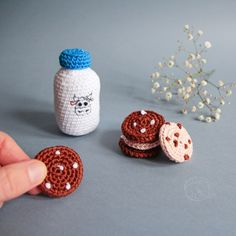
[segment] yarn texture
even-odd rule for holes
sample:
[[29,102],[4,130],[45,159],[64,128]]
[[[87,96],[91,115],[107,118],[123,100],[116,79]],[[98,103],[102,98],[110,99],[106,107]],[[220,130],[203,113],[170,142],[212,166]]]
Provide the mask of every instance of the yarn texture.
[[78,65],[75,69],[68,69],[63,67],[59,70],[55,76],[54,81],[54,100],[56,120],[59,127],[61,131],[67,134],[72,135],[78,136],[86,134],[91,132],[96,129],[99,123],[100,119],[100,80],[97,74],[90,68],[82,69],[78,69]]
[[41,161],[46,165],[47,169],[47,175],[43,182],[39,186],[40,190],[45,194],[51,197],[63,197],[68,195],[75,191],[79,186],[82,180],[83,176],[83,165],[81,160],[79,154],[72,149],[68,147],[62,146],[56,146],[50,147],[44,149],[37,154],[35,158]]
[[59,61],[61,66],[64,68],[69,69],[79,69],[79,70],[87,68],[91,66],[91,57],[90,53],[82,49],[78,49],[77,48],[73,49],[66,49],[62,51],[59,57]]

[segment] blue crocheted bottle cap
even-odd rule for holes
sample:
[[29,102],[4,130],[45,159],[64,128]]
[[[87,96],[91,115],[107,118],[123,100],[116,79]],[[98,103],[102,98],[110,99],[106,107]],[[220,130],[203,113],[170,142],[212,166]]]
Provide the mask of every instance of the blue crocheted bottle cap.
[[91,57],[90,53],[82,49],[76,48],[72,48],[74,49],[66,49],[62,51],[59,57],[59,59],[60,65],[64,68],[68,69],[72,69],[81,70],[87,68],[91,66]]

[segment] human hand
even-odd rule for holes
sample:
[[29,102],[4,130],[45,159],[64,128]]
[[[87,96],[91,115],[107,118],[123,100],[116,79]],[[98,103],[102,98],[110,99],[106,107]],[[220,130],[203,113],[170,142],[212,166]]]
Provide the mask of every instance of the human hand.
[[29,191],[30,194],[37,194],[41,191],[36,187],[43,181],[46,176],[47,172],[46,166],[41,162],[37,160],[31,160],[26,154],[16,143],[9,135],[0,131],[0,208],[4,202],[17,197],[24,193]]

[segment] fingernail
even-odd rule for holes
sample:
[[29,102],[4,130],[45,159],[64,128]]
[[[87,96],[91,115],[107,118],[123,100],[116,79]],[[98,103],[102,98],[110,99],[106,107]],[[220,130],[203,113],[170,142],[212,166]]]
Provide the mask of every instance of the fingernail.
[[31,164],[29,164],[28,168],[28,172],[29,178],[32,184],[38,184],[42,182],[45,177],[46,173],[45,166],[39,161],[34,160]]

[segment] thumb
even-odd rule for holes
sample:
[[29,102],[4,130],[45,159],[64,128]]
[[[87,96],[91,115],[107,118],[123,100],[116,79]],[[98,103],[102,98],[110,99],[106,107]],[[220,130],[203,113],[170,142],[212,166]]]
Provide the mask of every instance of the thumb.
[[30,190],[38,185],[42,182],[46,176],[47,172],[46,166],[41,162],[37,160],[28,160],[30,161],[25,161],[13,164],[8,165],[1,168],[0,169],[0,203],[14,198]]

